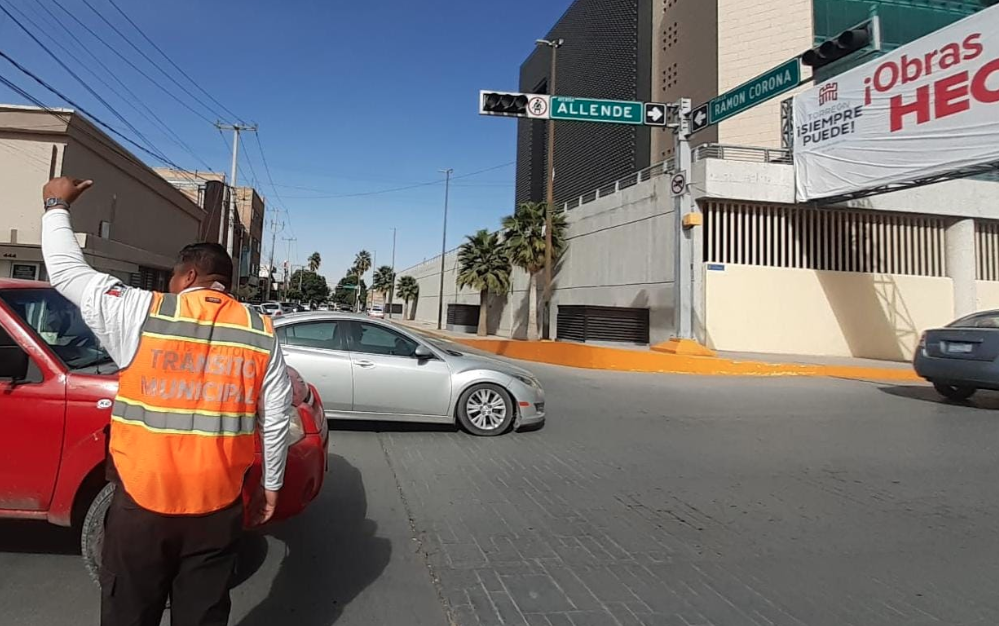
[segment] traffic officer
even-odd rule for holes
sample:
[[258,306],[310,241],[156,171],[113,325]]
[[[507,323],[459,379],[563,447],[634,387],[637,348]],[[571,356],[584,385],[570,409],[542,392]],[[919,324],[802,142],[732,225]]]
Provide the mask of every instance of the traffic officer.
[[220,244],[196,243],[181,249],[165,295],[128,287],[112,276],[96,272],[86,264],[70,223],[70,207],[93,183],[64,177],[51,180],[43,187],[42,251],[52,286],[80,308],[84,319],[120,368],[119,390],[112,409],[109,451],[117,488],[107,516],[101,568],[101,625],[158,626],[169,596],[172,626],[227,625],[231,605],[229,592],[244,515],[241,494],[245,474],[253,461],[256,428],[260,427],[263,452],[262,490],[249,513],[251,525],[266,522],[274,513],[286,463],[291,383],[269,319],[249,310],[226,292],[231,288],[232,260]]

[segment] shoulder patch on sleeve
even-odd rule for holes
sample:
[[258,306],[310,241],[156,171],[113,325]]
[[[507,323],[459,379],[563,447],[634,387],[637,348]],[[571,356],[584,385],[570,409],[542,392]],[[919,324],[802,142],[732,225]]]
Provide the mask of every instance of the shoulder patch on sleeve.
[[125,292],[128,288],[121,283],[116,283],[109,288],[105,291],[104,295],[108,296],[117,297],[121,297]]

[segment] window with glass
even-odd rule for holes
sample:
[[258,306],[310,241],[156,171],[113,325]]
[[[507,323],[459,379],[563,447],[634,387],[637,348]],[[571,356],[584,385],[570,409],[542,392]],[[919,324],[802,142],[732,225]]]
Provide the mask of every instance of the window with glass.
[[358,322],[359,329],[353,351],[371,354],[408,357],[412,357],[419,343],[403,335],[381,325],[363,322]]
[[995,0],[813,0],[815,44],[819,44],[868,19],[874,9],[881,19],[882,35],[885,50],[894,49],[959,20],[993,4]]
[[0,291],[0,298],[55,354],[68,368],[76,370],[99,366],[101,373],[110,373],[115,367],[112,360],[92,331],[85,324],[80,311],[77,307],[53,289],[13,289]]
[[285,345],[334,350],[343,350],[343,343],[340,323],[333,320],[314,322],[306,322],[282,326],[276,329],[276,334],[280,342]]

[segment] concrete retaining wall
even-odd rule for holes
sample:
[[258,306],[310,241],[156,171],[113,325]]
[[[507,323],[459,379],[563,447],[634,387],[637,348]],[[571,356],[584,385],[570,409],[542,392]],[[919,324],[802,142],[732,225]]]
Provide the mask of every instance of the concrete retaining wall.
[[[553,332],[557,332],[557,306],[561,303],[650,308],[651,342],[665,341],[671,336],[673,325],[673,254],[674,212],[668,177],[658,177],[570,210],[567,215],[569,248],[556,269],[553,296]],[[489,311],[491,333],[504,337],[523,338],[527,335],[528,303],[528,275],[516,268],[512,277],[512,291],[505,296],[492,299]],[[399,272],[416,278],[421,288],[416,310],[416,320],[436,323],[439,302],[440,256]],[[467,290],[456,291],[457,253],[452,251],[445,256],[444,291],[445,312],[447,303],[477,304],[480,296]]]

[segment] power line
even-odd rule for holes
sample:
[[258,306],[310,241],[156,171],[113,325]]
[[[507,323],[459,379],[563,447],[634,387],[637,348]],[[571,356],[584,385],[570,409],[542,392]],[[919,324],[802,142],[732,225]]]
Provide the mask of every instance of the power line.
[[0,10],[26,34],[50,57],[65,71],[72,77],[89,93],[110,112],[122,122],[150,148],[157,150],[159,149],[109,103],[46,46],[1,3]]
[[219,117],[224,117],[200,98],[178,82],[174,77],[167,72],[127,37],[97,9],[91,4],[89,0],[82,0],[85,5],[89,8],[106,24],[138,53],[165,76],[175,85],[199,104],[207,110]]
[[75,14],[70,11],[58,0],[51,0],[57,6],[83,28],[118,57],[145,78],[185,108],[203,120],[210,124],[214,123],[213,121],[176,96],[176,95],[150,76],[117,50],[92,29],[79,19]]
[[[0,57],[6,60],[17,69],[47,90],[89,117],[108,131],[139,150],[171,166],[186,175],[191,180],[195,180],[182,168],[164,155],[158,154],[139,144],[82,107],[16,61],[0,49]],[[19,94],[57,118],[68,123],[68,119],[52,109],[4,76],[0,75],[0,81]],[[132,155],[121,150],[112,144],[108,144],[99,137],[84,130],[82,132],[128,160],[133,161],[146,168],[146,166]]]
[[[298,196],[297,199],[334,199],[371,196],[397,192],[441,184],[442,180],[434,180],[421,183],[381,190],[366,192],[330,195],[304,196]],[[513,165],[515,161],[502,164],[457,176],[450,177],[452,180],[471,177],[484,173]]]
[[178,65],[128,16],[117,4],[114,0],[107,0],[128,23],[132,25],[141,36],[183,76],[195,86],[213,102],[220,107],[233,118],[244,124],[242,119],[226,107],[202,87]]
[[[89,55],[111,78],[121,86],[131,99],[126,97],[86,64],[78,61],[81,67],[85,70],[134,111],[162,131],[167,138],[208,169],[212,169],[210,165],[202,158],[180,137],[168,126],[161,121],[151,109],[147,106],[100,59],[89,50],[70,29],[39,0],[34,0],[60,28],[66,32],[79,48]],[[44,32],[44,28],[12,4],[11,9],[15,10],[32,26],[39,32]],[[61,43],[57,37],[51,37],[50,41],[66,53],[67,57],[77,58],[77,56]]]

